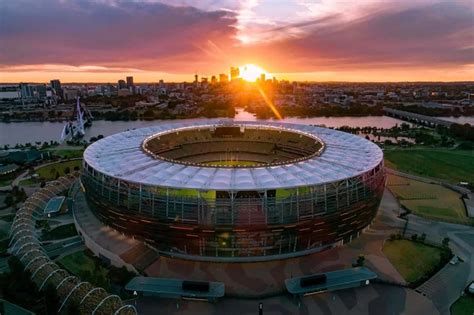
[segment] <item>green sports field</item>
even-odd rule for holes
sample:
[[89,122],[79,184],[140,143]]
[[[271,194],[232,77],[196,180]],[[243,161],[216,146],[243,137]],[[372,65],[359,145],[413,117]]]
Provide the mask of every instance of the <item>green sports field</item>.
[[423,176],[442,179],[453,183],[466,182],[474,183],[474,151],[460,150],[436,149],[394,149],[384,151],[386,166],[405,172]]
[[414,213],[431,219],[466,224],[474,221],[467,217],[465,207],[460,194],[442,186],[434,184],[430,184],[389,174],[387,181],[387,186],[391,192],[395,195],[402,205]]

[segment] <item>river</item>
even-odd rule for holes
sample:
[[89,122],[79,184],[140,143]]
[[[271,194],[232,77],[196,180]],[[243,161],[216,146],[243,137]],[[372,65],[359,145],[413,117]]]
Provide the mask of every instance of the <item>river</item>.
[[[30,142],[31,143],[54,140],[58,141],[64,124],[63,122],[18,122],[6,123],[2,122],[0,125],[0,146],[8,145],[13,146],[18,143],[22,144]],[[368,126],[380,128],[390,128],[404,121],[386,116],[367,116],[365,117],[324,117],[302,118],[285,118],[283,122],[302,124],[324,125],[328,127],[339,127],[343,126],[358,127],[364,127]],[[86,130],[85,140],[89,140],[92,136],[102,135],[106,136],[129,129],[145,127],[167,122],[171,122],[170,120],[140,121],[111,121],[99,120],[93,122],[92,126]],[[253,121],[257,120],[253,114],[246,112],[242,109],[238,109],[234,119],[238,121]],[[470,117],[448,117],[449,120],[455,121],[461,123],[469,122],[474,125],[474,118]],[[192,119],[197,121],[205,119]]]

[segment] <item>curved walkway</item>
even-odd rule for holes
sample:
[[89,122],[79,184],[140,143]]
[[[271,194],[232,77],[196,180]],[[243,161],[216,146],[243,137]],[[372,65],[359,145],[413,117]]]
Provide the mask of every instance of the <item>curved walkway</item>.
[[112,314],[129,315],[136,314],[135,308],[130,305],[124,305],[122,301],[118,296],[108,294],[105,290],[96,288],[91,284],[71,275],[51,260],[35,234],[35,217],[41,217],[42,210],[50,198],[69,188],[76,179],[76,175],[71,174],[50,182],[46,186],[30,196],[17,212],[11,227],[9,250],[13,255],[17,256],[27,271],[31,273],[32,280],[41,291],[48,285],[55,286],[60,302],[60,308],[58,313],[66,313],[69,305],[76,305],[80,314]]

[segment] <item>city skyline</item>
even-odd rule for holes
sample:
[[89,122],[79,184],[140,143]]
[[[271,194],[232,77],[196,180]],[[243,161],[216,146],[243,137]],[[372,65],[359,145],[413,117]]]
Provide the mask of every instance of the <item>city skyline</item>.
[[474,77],[472,18],[474,7],[471,1],[399,1],[392,3],[381,1],[360,1],[356,5],[346,1],[334,2],[280,1],[276,7],[267,2],[251,1],[177,1],[171,5],[161,1],[138,1],[133,3],[116,1],[24,1],[0,3],[0,13],[3,25],[0,35],[3,44],[0,53],[0,82],[48,82],[53,78],[58,78],[63,82],[115,82],[120,77],[133,76],[136,82],[191,81],[194,73],[204,76],[217,75],[232,65],[256,64],[278,79],[304,81],[389,82],[404,81],[469,81]]

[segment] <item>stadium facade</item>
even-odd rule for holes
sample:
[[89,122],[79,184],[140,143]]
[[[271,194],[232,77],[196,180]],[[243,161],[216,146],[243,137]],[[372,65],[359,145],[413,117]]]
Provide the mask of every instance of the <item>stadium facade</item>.
[[274,122],[245,122],[204,120],[169,123],[119,133],[100,140],[89,146],[84,154],[84,165],[81,179],[89,204],[97,216],[106,224],[124,233],[144,240],[165,254],[191,259],[225,261],[245,261],[277,259],[308,254],[349,242],[360,234],[374,219],[384,190],[385,178],[382,152],[378,146],[360,137],[331,129],[306,125],[297,125]]

